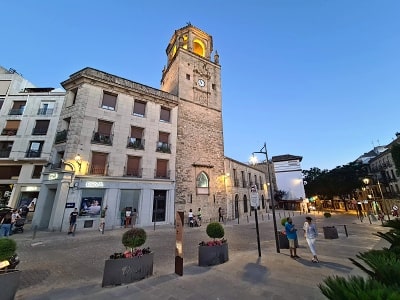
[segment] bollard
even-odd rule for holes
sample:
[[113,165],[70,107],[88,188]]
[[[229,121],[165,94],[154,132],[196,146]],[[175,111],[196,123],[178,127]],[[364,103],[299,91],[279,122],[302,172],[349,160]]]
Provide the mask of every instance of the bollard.
[[264,217],[262,212],[261,217],[262,217],[262,221],[264,221]]
[[249,216],[247,214],[247,221],[249,224]]
[[281,218],[281,213],[279,211],[278,215],[279,213],[279,218]]
[[270,216],[268,212],[268,216],[267,214],[268,218],[268,220],[270,220]]
[[345,225],[343,225],[345,230],[346,237],[348,237],[347,226]]
[[34,227],[32,239],[33,241],[35,239],[37,231],[37,227],[39,226],[35,225]]

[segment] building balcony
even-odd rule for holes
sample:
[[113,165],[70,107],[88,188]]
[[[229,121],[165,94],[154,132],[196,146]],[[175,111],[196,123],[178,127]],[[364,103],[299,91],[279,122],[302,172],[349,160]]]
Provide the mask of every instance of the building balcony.
[[165,171],[158,170],[154,170],[154,178],[161,179],[170,179],[170,172],[169,170]]
[[54,109],[44,108],[39,108],[38,111],[38,113],[36,114],[40,115],[51,116],[53,113]]
[[91,140],[91,143],[97,144],[112,145],[112,136],[97,132],[95,132],[94,131],[93,136]]
[[9,114],[10,115],[23,115],[24,109],[25,108],[20,108],[22,109],[10,109]]
[[47,130],[49,129],[45,128],[34,128],[32,131],[32,135],[45,135],[47,134]]
[[37,151],[29,150],[28,152],[27,150],[25,157],[28,158],[37,158],[41,156],[41,151]]
[[137,150],[144,150],[144,139],[141,139],[129,137],[128,140],[127,144],[127,148],[129,148]]
[[156,152],[171,153],[171,145],[167,143],[159,142],[157,142],[156,151]]
[[137,169],[135,170],[128,170],[125,175],[127,177],[131,177],[142,178],[142,169]]
[[106,168],[104,167],[95,167],[91,166],[89,170],[89,174],[94,175],[98,175],[105,176],[106,174]]
[[66,142],[67,138],[67,135],[68,131],[66,130],[62,130],[64,131],[60,131],[56,133],[55,142],[55,144],[57,144],[61,143]]
[[4,128],[2,131],[1,135],[12,136],[16,135],[18,130],[19,129],[10,129]]
[[0,150],[0,158],[8,158],[11,152],[11,150],[6,150],[2,149],[4,150]]

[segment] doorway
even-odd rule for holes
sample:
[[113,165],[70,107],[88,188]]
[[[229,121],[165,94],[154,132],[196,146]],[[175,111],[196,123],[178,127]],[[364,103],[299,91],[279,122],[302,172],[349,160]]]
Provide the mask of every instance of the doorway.
[[167,191],[165,190],[155,190],[154,192],[153,207],[152,222],[165,222],[166,216],[166,197]]

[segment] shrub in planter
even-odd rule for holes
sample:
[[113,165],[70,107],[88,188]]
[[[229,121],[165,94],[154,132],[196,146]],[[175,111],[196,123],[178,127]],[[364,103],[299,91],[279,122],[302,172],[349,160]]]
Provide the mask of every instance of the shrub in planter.
[[206,242],[203,241],[199,243],[199,266],[208,266],[220,264],[225,262],[229,260],[228,251],[228,247],[227,240],[223,238],[225,233],[222,225],[217,222],[212,222],[214,223],[209,223],[206,229],[206,234],[214,240]]
[[15,267],[18,265],[19,261],[16,251],[17,246],[15,241],[13,239],[5,238],[0,238],[0,290],[2,295],[1,299],[14,299],[17,290],[19,285],[20,277],[21,273],[19,270],[15,270]]
[[129,283],[143,279],[153,274],[153,264],[154,254],[149,247],[145,248],[138,248],[146,242],[147,236],[145,230],[141,228],[132,228],[125,232],[122,237],[122,244],[128,249],[122,253],[121,252],[110,255],[110,259],[105,262],[102,286],[115,285],[119,285],[125,283]]

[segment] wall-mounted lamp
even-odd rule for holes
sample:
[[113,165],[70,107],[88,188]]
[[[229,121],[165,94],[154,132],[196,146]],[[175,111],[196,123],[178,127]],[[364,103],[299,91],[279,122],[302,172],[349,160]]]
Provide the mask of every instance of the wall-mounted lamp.
[[80,172],[81,170],[82,160],[80,154],[77,154],[75,158],[75,162],[78,164],[79,170]]

